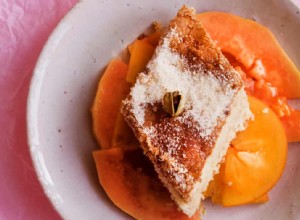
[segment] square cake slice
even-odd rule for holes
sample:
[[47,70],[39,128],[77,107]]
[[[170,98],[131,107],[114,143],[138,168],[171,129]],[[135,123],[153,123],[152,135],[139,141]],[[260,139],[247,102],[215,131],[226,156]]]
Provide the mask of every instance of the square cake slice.
[[127,98],[123,101],[122,112],[125,119],[136,135],[146,156],[151,160],[162,182],[169,190],[173,199],[178,205],[181,210],[189,216],[193,215],[199,207],[205,191],[214,174],[218,172],[220,163],[226,152],[231,140],[235,137],[237,132],[245,129],[246,122],[252,115],[249,109],[249,105],[242,80],[203,28],[197,18],[194,9],[183,6],[179,11],[176,17],[170,23],[145,71],[139,74],[136,82]]

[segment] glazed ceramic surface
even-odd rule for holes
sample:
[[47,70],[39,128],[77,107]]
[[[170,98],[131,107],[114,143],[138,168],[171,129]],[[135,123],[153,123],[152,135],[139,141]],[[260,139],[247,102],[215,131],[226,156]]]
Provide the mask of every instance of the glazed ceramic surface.
[[[35,69],[32,81],[28,103],[28,132],[31,154],[40,180],[46,193],[62,217],[66,219],[131,219],[112,204],[99,184],[93,159],[92,154],[98,147],[92,135],[90,109],[96,89],[97,84],[106,65],[110,59],[115,57],[133,40],[150,26],[153,21],[159,21],[164,25],[175,16],[178,9],[184,4],[195,7],[198,12],[211,11],[227,11],[248,18],[253,19],[267,26],[274,34],[292,60],[300,67],[300,21],[299,10],[291,1],[273,0],[257,1],[219,0],[203,1],[196,0],[184,1],[151,1],[131,0],[125,1],[85,0],[77,4],[71,12],[62,20],[46,44]],[[223,208],[205,201],[206,213],[203,219],[241,220],[264,219],[271,220],[300,219],[300,143],[289,144],[287,166],[281,179],[270,193],[270,202],[263,205],[253,205],[231,208]],[[296,100],[294,104],[300,104]]]

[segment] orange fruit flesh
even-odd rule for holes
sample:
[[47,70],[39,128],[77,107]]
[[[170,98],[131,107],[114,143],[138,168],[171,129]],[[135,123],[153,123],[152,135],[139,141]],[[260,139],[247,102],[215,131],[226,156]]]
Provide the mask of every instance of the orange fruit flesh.
[[120,146],[109,149],[94,151],[93,156],[96,163],[99,180],[106,193],[113,203],[122,210],[137,219],[151,220],[155,219],[160,220],[200,220],[199,213],[198,211],[190,218],[182,212],[178,210],[177,206],[173,200],[172,200],[168,191],[161,183],[151,163],[143,154],[142,149],[126,150],[127,146]]
[[300,80],[300,73],[296,66],[289,58],[281,47],[272,33],[265,27],[256,22],[235,15],[222,12],[208,12],[197,15],[203,26],[220,48],[224,52],[232,56],[241,64],[243,69],[247,70],[247,76],[257,80],[257,77],[277,88],[278,95],[290,98],[300,98],[300,92],[299,88]]
[[125,80],[127,75],[128,69],[128,65],[120,60],[112,60],[108,65],[100,81],[99,82],[95,98],[91,109],[93,125],[93,131],[96,138],[101,148],[107,148],[111,147],[111,143],[114,133],[115,125],[119,112],[120,105],[122,100],[126,97],[129,91],[131,85]]
[[115,126],[112,139],[112,147],[121,145],[124,147],[122,148],[130,149],[134,149],[139,148],[139,143],[137,139],[136,139],[132,130],[127,124],[123,117],[123,116],[119,110],[119,112],[115,125]]
[[300,98],[300,71],[289,58],[279,44],[271,32],[265,27],[251,20],[227,13],[219,12],[208,12],[197,15],[203,26],[217,44],[233,66],[241,75],[245,83],[245,88],[248,95],[254,96],[265,102],[280,118],[285,128],[288,141],[293,142],[300,141],[300,111],[294,109],[288,105],[287,98]]
[[135,80],[138,74],[139,73],[143,71],[146,65],[149,61],[151,58],[153,54],[155,49],[151,44],[144,40],[136,40],[129,49],[131,50],[131,57],[130,57],[128,74],[126,80],[131,83],[135,83]]
[[284,129],[280,121],[274,112],[269,107],[259,100],[253,97],[249,97],[250,108],[254,116],[254,120],[249,122],[247,129],[237,134],[236,138],[232,143],[226,155],[225,161],[221,166],[220,173],[215,176],[213,189],[209,189],[213,202],[225,206],[232,206],[244,204],[254,201],[256,201],[266,194],[276,183],[279,179],[284,169],[287,155],[287,143]]

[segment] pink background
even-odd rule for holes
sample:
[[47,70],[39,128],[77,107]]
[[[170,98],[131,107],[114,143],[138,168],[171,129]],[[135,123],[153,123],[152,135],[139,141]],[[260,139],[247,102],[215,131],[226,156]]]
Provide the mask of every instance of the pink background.
[[29,153],[29,149],[27,144],[26,121],[26,106],[29,84],[34,66],[42,48],[48,37],[59,21],[78,0],[0,0],[0,127],[0,216],[0,220],[7,220],[28,219],[35,220],[55,220],[60,218],[45,195],[41,186],[36,176]]
[[[41,219],[46,220],[48,219],[55,220],[60,218],[45,195],[41,186],[36,176],[29,153],[29,149],[27,144],[26,121],[26,104],[30,80],[32,75],[32,71],[42,48],[48,37],[58,22],[78,0],[0,0],[0,127],[0,203],[0,218],[5,220],[26,219],[37,220]],[[299,6],[300,0],[294,0]]]

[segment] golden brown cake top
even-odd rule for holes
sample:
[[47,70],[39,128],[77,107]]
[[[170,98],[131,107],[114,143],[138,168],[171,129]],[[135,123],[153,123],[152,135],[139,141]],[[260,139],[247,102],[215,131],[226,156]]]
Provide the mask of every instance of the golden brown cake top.
[[225,81],[225,83],[228,83],[234,87],[236,86],[241,87],[243,84],[238,74],[232,74],[233,69],[228,61],[217,47],[208,34],[204,29],[201,24],[196,15],[194,9],[183,6],[179,11],[176,18],[170,22],[169,26],[169,30],[177,33],[172,35],[172,34],[167,37],[170,43],[169,45],[171,49],[179,54],[184,57],[187,62],[188,68],[192,70],[194,69],[196,70],[213,71],[214,75],[220,79]]
[[[164,183],[175,189],[182,198],[188,200],[188,196],[193,187],[195,182],[199,181],[202,169],[206,159],[210,154],[218,137],[220,130],[224,124],[227,116],[231,110],[232,101],[239,90],[243,88],[243,84],[239,75],[231,66],[202,27],[195,14],[194,10],[184,6],[178,13],[176,18],[170,22],[169,28],[156,50],[154,56],[147,66],[147,70],[139,75],[136,82],[129,95],[123,104],[122,111],[126,121],[130,125],[140,142],[145,154],[150,158]],[[166,93],[176,91],[180,93],[184,102],[184,109],[177,117],[172,117],[164,110],[163,99]]]

